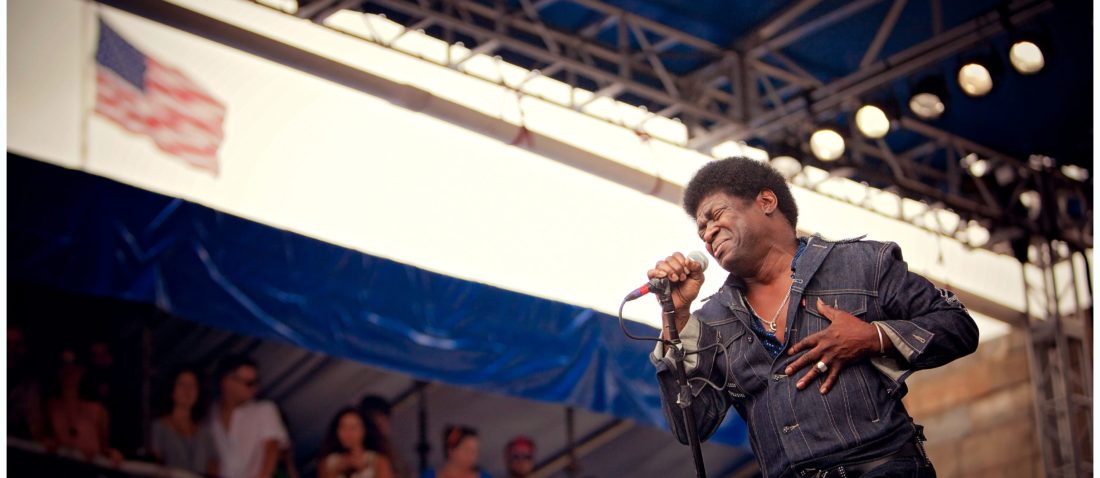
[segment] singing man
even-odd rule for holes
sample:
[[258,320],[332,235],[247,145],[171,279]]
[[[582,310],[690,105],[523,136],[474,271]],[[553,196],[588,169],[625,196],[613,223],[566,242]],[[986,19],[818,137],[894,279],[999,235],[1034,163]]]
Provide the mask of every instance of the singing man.
[[[687,356],[685,361],[692,400],[689,410],[702,440],[714,433],[732,405],[747,424],[752,447],[764,477],[813,476],[879,477],[890,476],[935,477],[935,471],[923,450],[923,428],[912,421],[901,400],[906,392],[905,379],[914,371],[941,366],[976,350],[978,339],[976,324],[954,294],[909,271],[897,244],[854,239],[831,242],[818,236],[799,237],[796,232],[798,208],[783,177],[765,163],[736,157],[710,163],[697,172],[684,192],[684,206],[708,252],[729,275],[719,291],[690,312],[704,281],[701,265],[677,252],[656,264],[647,276],[669,279],[676,311],[674,324],[664,317],[662,337],[668,340],[668,327],[676,326],[686,351],[701,351]],[[665,416],[681,443],[688,443],[681,408],[675,403],[678,390],[671,352],[659,343],[651,358],[656,366]]]

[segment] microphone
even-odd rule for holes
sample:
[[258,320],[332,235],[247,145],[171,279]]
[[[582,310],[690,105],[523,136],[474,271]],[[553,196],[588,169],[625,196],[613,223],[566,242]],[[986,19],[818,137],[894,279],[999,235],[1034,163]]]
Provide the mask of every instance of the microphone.
[[[623,302],[632,301],[645,295],[651,292],[667,291],[671,289],[667,278],[654,278],[647,283],[636,289],[627,295]],[[701,270],[705,272],[709,262],[705,254],[699,251],[692,251],[687,256],[688,259],[701,265]]]

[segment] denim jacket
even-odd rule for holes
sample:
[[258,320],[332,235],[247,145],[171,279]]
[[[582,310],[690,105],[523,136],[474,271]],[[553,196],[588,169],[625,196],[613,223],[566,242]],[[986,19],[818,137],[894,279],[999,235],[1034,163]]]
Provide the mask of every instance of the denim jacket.
[[[977,326],[953,293],[935,288],[928,280],[909,271],[895,243],[853,240],[834,242],[811,236],[794,272],[783,352],[774,358],[750,329],[751,316],[744,295],[744,282],[733,276],[696,311],[681,334],[686,351],[701,351],[688,357],[686,361],[692,398],[691,411],[701,440],[715,433],[731,405],[748,425],[750,443],[765,477],[790,476],[803,469],[871,459],[893,452],[915,436],[915,427],[900,398],[907,392],[903,380],[913,371],[940,366],[976,350],[978,339]],[[800,392],[794,385],[807,368],[788,378],[783,369],[799,356],[787,356],[787,347],[831,324],[816,308],[818,298],[863,320],[879,322],[904,361],[880,357],[847,363],[831,390],[823,396],[817,389],[822,377]],[[650,359],[655,363],[665,416],[680,442],[687,443],[681,408],[675,403],[678,389],[671,358],[659,348]]]

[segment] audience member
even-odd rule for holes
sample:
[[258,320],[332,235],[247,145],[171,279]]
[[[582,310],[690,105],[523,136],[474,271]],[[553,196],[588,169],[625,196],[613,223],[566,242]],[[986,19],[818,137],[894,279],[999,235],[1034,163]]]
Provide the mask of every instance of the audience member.
[[534,462],[535,444],[531,438],[524,436],[516,436],[507,443],[504,450],[505,467],[508,478],[528,478],[534,469]]
[[345,407],[338,412],[331,422],[321,451],[319,473],[319,478],[392,478],[394,474],[389,460],[381,449],[382,438],[380,432],[374,424],[364,418],[355,407]]
[[259,380],[258,368],[252,360],[238,355],[224,358],[218,372],[221,393],[210,422],[221,474],[224,478],[270,478],[276,469],[281,449],[287,448],[289,441],[287,432],[274,403],[267,401],[255,401]]
[[214,476],[218,475],[218,463],[209,424],[200,420],[204,396],[198,374],[194,369],[184,367],[175,372],[164,388],[162,410],[164,414],[152,422],[150,433],[150,451],[162,463],[168,466]]
[[85,379],[94,398],[100,402],[106,404],[112,399],[112,368],[114,361],[109,344],[102,340],[95,340],[88,346],[89,358],[89,365],[85,373]]
[[109,419],[107,409],[100,403],[90,399],[91,394],[84,379],[85,367],[78,360],[76,352],[71,349],[64,349],[60,355],[60,365],[57,370],[57,395],[49,401],[47,408],[52,434],[58,446],[76,450],[90,460],[98,456],[104,456],[112,460],[116,465],[121,462],[122,457],[120,453],[109,446]]
[[360,400],[358,408],[361,415],[364,419],[373,424],[380,434],[380,447],[378,451],[388,458],[394,470],[395,476],[399,478],[412,478],[411,468],[398,452],[392,441],[392,428],[391,421],[392,411],[390,403],[384,398],[377,395],[367,395]]
[[[288,433],[275,403],[257,399],[260,372],[255,362],[245,356],[225,356],[216,370],[220,393],[206,420],[201,415],[207,410],[202,382],[196,369],[182,366],[166,379],[159,397],[158,417],[149,425],[149,452],[163,465],[199,474],[227,478],[271,478],[275,476],[297,476],[292,464],[280,471],[280,461],[291,461]],[[117,465],[123,458],[112,440],[111,413],[105,402],[118,395],[112,366],[116,362],[106,341],[94,341],[86,350],[87,356],[70,347],[63,350],[56,371],[56,382],[44,411],[34,361],[29,355],[21,327],[8,326],[8,419],[10,436],[43,440],[48,446],[72,449],[89,459],[106,457]],[[330,422],[318,462],[318,478],[411,478],[411,468],[398,457],[391,438],[391,405],[382,396],[367,395],[355,406],[342,407]],[[476,428],[448,424],[443,433],[443,464],[421,474],[419,478],[492,478],[478,466],[480,444]],[[508,478],[528,477],[533,472],[535,443],[527,436],[515,436],[503,449]],[[139,416],[137,407],[121,412]],[[81,359],[91,357],[91,364]]]
[[38,440],[43,440],[46,434],[45,419],[43,413],[42,391],[38,377],[39,365],[31,357],[28,351],[27,341],[22,328],[9,325],[7,331],[7,417],[8,435],[19,438]]
[[429,469],[422,474],[420,478],[492,478],[485,472],[480,470],[477,462],[479,455],[479,441],[476,429],[470,427],[458,425],[449,425],[444,428],[443,441],[443,450],[445,461],[437,470]]
[[141,378],[138,367],[118,367],[114,352],[106,339],[93,339],[87,348],[89,359],[85,377],[91,396],[105,407],[111,417],[110,441],[113,447],[128,455],[136,452],[141,445],[142,427],[141,414],[134,412],[140,409],[142,402],[140,386]]

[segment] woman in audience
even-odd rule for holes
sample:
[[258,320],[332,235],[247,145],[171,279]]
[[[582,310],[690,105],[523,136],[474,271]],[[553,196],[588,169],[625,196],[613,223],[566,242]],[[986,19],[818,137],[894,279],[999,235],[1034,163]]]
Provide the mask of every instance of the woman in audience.
[[341,409],[332,420],[323,446],[318,470],[319,478],[393,478],[394,474],[391,463],[381,451],[381,435],[372,421],[364,420],[356,408],[350,406]]
[[41,376],[37,361],[28,349],[28,341],[22,327],[8,323],[7,332],[7,436],[44,442],[46,438],[46,423],[42,398]]
[[47,413],[51,431],[58,447],[75,450],[83,454],[86,459],[91,460],[99,456],[107,457],[117,466],[122,460],[121,454],[109,446],[109,418],[105,407],[99,402],[87,398],[91,395],[84,381],[85,367],[78,361],[75,351],[71,349],[64,349],[60,355],[60,365],[57,371],[57,393],[47,404]]
[[392,408],[388,400],[378,395],[368,394],[361,399],[358,406],[359,413],[367,422],[372,423],[379,432],[379,452],[386,456],[393,468],[395,477],[400,478],[412,478],[413,474],[409,465],[397,451],[392,441],[392,426],[391,422]]
[[150,432],[150,449],[154,456],[162,463],[167,466],[215,476],[219,473],[212,436],[204,421],[200,421],[200,414],[204,407],[201,399],[203,395],[198,375],[195,370],[185,366],[173,374],[162,395],[162,409],[163,415],[153,421]]
[[481,471],[477,463],[479,452],[479,441],[476,429],[470,427],[458,425],[447,425],[444,430],[444,464],[436,470],[426,470],[420,478],[492,478],[488,473]]

